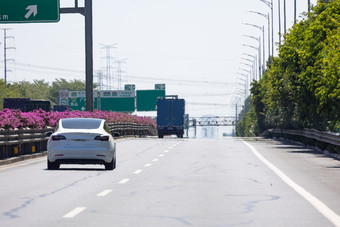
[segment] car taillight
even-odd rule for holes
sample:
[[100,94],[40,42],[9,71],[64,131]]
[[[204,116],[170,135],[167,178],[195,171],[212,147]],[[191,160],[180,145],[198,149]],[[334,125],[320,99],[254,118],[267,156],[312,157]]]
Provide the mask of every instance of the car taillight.
[[55,141],[66,140],[66,137],[62,135],[52,135],[52,140]]
[[93,139],[97,140],[104,141],[109,141],[109,136],[99,135],[101,136],[97,136]]

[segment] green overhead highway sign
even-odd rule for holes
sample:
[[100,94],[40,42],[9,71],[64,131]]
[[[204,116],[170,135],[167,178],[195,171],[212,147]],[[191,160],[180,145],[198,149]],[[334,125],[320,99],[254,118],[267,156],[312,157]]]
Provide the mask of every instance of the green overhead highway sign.
[[137,111],[156,111],[157,105],[157,100],[161,98],[165,98],[166,94],[165,90],[137,90],[137,96],[136,100],[137,106]]
[[51,22],[58,22],[60,19],[60,4],[59,0],[0,0],[0,23],[30,23]]
[[130,112],[130,113],[135,111],[135,92],[134,87],[133,89],[127,90],[111,90],[101,91],[100,94],[100,100],[101,110],[105,111],[126,112]]
[[[68,103],[71,110],[75,110],[84,111],[86,110],[86,92],[84,91],[68,91]],[[94,100],[94,109],[97,109],[98,103],[97,105],[98,101],[97,95],[98,96],[96,91],[95,90],[93,94]]]

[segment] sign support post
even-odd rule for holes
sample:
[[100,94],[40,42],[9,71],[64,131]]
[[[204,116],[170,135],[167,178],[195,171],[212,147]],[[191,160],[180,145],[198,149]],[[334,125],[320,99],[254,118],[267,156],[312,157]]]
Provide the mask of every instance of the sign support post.
[[93,111],[94,107],[93,102],[93,25],[92,4],[92,0],[85,0],[85,7],[78,7],[78,0],[75,0],[75,7],[73,8],[61,8],[60,11],[61,14],[71,14],[78,13],[84,16],[85,16],[85,55],[86,61],[85,65],[86,77],[85,81],[86,83],[86,111]]

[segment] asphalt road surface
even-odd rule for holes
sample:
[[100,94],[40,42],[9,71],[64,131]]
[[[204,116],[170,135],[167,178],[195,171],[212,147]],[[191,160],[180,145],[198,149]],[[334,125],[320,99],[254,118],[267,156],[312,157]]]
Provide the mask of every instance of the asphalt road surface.
[[235,138],[217,139],[180,139],[169,138],[163,139],[149,138],[117,141],[117,169],[113,171],[105,171],[102,165],[62,165],[60,170],[46,170],[46,157],[0,167],[0,227],[50,226],[68,226],[72,227],[97,226],[179,227],[186,226],[212,227],[233,226],[309,226],[340,226],[340,161],[326,156],[315,150],[292,143],[268,140],[245,142]]

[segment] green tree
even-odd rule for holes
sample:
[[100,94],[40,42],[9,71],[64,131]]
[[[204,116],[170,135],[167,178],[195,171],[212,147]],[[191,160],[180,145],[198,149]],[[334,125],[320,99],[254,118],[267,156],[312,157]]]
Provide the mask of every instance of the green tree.
[[48,95],[48,99],[52,101],[55,105],[56,104],[58,100],[59,92],[61,90],[85,90],[86,88],[85,82],[80,80],[76,80],[70,81],[70,82],[66,80],[61,78],[62,79],[56,79],[56,81],[52,82],[52,85]]

